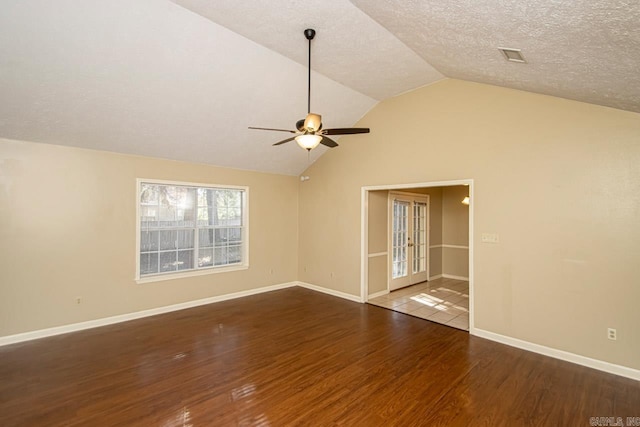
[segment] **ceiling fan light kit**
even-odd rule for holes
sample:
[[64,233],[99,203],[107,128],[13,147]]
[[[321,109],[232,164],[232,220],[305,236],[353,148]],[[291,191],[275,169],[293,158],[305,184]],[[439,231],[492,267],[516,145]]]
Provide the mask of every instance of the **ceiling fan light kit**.
[[249,127],[249,129],[275,131],[292,133],[297,135],[272,144],[276,146],[295,140],[301,148],[309,151],[321,144],[331,148],[339,146],[336,142],[325,135],[342,135],[368,133],[370,132],[370,128],[344,128],[322,129],[321,115],[310,112],[311,84],[311,42],[315,36],[316,32],[312,29],[305,29],[304,34],[309,43],[308,60],[308,96],[307,115],[305,119],[298,120],[296,123],[296,131],[292,130],[257,127]]

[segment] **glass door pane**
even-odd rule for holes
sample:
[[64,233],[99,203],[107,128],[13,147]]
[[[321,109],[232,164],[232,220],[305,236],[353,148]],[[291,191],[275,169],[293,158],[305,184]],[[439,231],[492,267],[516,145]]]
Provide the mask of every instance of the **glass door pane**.
[[415,201],[413,207],[413,239],[414,247],[413,268],[412,272],[415,273],[425,272],[427,268],[427,226],[426,222],[427,216],[427,204],[425,203]]
[[392,241],[392,278],[405,277],[408,273],[408,235],[409,221],[409,202],[398,200],[393,200],[393,218]]

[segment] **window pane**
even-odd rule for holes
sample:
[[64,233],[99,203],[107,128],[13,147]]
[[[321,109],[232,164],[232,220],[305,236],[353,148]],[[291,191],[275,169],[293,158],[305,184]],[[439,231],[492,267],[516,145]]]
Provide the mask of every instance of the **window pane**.
[[147,229],[153,227],[157,227],[158,206],[140,206],[140,213],[141,229]]
[[193,264],[194,252],[195,251],[191,250],[182,251],[178,251],[177,256],[177,270],[193,269]]
[[208,247],[212,247],[214,243],[214,229],[212,228],[209,228],[205,229],[200,229],[199,232],[199,247],[202,248]]
[[230,264],[235,263],[239,263],[242,261],[241,256],[241,246],[229,246],[228,251],[228,263]]
[[140,239],[140,251],[142,252],[157,251],[159,247],[159,231],[142,231]]
[[160,252],[160,272],[175,271],[177,264],[176,254],[175,250],[170,252]]
[[199,252],[198,262],[198,266],[201,267],[213,266],[213,250],[214,249],[211,248],[207,249],[200,249]]
[[228,230],[228,240],[230,244],[234,243],[238,243],[242,241],[242,229],[240,228],[231,228],[229,229]]
[[226,206],[234,208],[239,208],[241,205],[241,192],[237,190],[226,190],[225,193],[225,198]]
[[161,205],[159,208],[158,226],[163,227],[176,227],[176,216],[175,207],[170,205]]
[[153,274],[158,273],[158,253],[151,253],[147,254],[140,254],[140,275],[147,274]]
[[213,208],[200,207],[198,210],[198,226],[213,226],[217,222],[216,217],[216,213]]
[[215,248],[214,253],[214,264],[217,265],[226,265],[227,263],[227,257],[228,249],[225,247],[218,247],[220,248]]
[[196,201],[196,192],[195,188],[191,188],[177,187],[183,190],[179,195],[177,202],[177,218],[179,221],[179,226],[188,227],[194,227],[195,223],[197,210]]
[[142,183],[141,186],[140,197],[140,201],[142,205],[158,205],[158,186],[152,184]]
[[232,226],[237,226],[242,225],[241,211],[240,208],[230,208],[228,211],[228,218],[227,225]]
[[211,208],[215,206],[216,201],[215,194],[215,190],[211,189],[199,189],[199,201],[198,206],[204,207]]
[[186,249],[194,247],[194,229],[188,230],[177,230],[177,249]]
[[215,245],[218,246],[226,246],[228,241],[228,230],[225,228],[217,228],[219,229],[215,229]]
[[197,191],[196,198],[197,196],[197,207],[201,207],[206,205],[206,199],[205,195],[206,193],[206,189],[202,188],[198,188]]
[[163,230],[159,232],[160,236],[160,245],[159,249],[161,250],[176,249],[177,230]]
[[158,196],[159,204],[159,226],[164,227],[190,227],[194,226],[196,211],[196,193],[195,188],[176,186],[163,186],[158,186],[159,192]]
[[216,210],[216,218],[215,225],[223,225],[221,226],[227,225],[228,211],[227,207],[222,206],[218,206]]

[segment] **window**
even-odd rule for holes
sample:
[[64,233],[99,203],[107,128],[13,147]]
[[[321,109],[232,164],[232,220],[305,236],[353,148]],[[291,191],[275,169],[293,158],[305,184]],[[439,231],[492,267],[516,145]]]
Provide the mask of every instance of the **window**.
[[146,180],[138,180],[138,223],[139,227],[138,252],[138,272],[137,279],[152,279],[159,280],[176,277],[178,273],[199,274],[223,270],[246,268],[248,264],[247,249],[248,234],[247,219],[247,187],[219,187],[185,183],[174,183]]

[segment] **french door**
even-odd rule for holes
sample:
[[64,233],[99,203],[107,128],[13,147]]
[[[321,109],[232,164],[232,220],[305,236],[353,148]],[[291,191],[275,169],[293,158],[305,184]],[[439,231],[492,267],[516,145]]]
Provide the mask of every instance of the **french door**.
[[429,274],[428,268],[429,260],[429,219],[428,215],[429,209],[429,196],[404,193],[389,192],[389,260],[390,264],[389,273],[389,290],[393,290],[428,280]]

